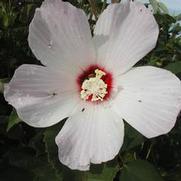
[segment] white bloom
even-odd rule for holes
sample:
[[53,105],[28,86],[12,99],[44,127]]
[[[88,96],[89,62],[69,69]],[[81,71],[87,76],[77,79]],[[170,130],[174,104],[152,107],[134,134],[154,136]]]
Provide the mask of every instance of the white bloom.
[[8,102],[15,107],[20,118],[29,125],[36,127],[45,127],[53,125],[57,123],[65,117],[69,117],[64,126],[56,138],[56,143],[59,149],[59,158],[62,163],[73,169],[88,170],[91,163],[98,163],[105,162],[114,158],[118,153],[123,143],[124,131],[124,126],[123,119],[145,136],[149,138],[164,134],[171,130],[175,123],[178,114],[181,108],[181,84],[179,79],[169,71],[149,66],[132,68],[136,63],[155,47],[157,41],[159,30],[158,26],[152,14],[145,6],[140,3],[130,1],[126,3],[118,4],[111,4],[100,16],[94,30],[94,37],[92,38],[86,15],[83,11],[74,7],[69,3],[58,0],[46,0],[41,7],[36,10],[35,15],[30,25],[28,41],[31,48],[34,54],[41,62],[45,66],[33,65],[23,65],[18,68],[9,84],[5,89],[5,97]]

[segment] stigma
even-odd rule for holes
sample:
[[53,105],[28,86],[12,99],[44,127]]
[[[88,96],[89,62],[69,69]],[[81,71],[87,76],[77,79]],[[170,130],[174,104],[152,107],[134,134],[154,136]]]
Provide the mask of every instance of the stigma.
[[98,101],[103,101],[107,93],[108,93],[107,90],[108,85],[106,84],[102,78],[107,74],[103,71],[99,69],[96,69],[94,72],[94,74],[88,77],[82,83],[80,95],[81,99],[85,100]]

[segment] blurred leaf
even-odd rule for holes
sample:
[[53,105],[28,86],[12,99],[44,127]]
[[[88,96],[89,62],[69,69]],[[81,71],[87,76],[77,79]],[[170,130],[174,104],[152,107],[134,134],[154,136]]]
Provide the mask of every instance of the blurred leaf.
[[151,5],[152,5],[154,12],[155,13],[160,13],[161,12],[165,14],[169,14],[169,11],[167,7],[164,3],[159,1],[160,0],[149,0]]
[[34,168],[32,170],[34,174],[34,177],[33,181],[62,181],[62,177],[56,175],[58,174],[55,174],[55,170],[52,167],[47,161],[45,155],[42,155],[42,156],[35,159],[34,162]]
[[142,135],[132,127],[130,125],[126,124],[125,125],[125,133],[123,147],[122,146],[121,151],[127,151],[139,145],[145,141],[145,139],[143,135]]
[[[166,180],[173,181],[181,181],[181,166],[177,167],[179,168],[174,169],[172,174],[167,177],[166,176]],[[167,173],[166,172],[166,174],[167,174]]]
[[120,181],[146,181],[163,181],[163,179],[162,178],[154,167],[153,165],[146,161],[141,160],[137,160],[135,161],[129,162],[128,164],[124,165],[124,166],[121,172]]
[[43,130],[38,130],[38,133],[34,134],[36,135],[30,139],[28,146],[32,148],[36,151],[36,156],[38,156],[42,154],[43,153],[44,153],[45,146],[43,142],[42,143],[43,137]]
[[113,181],[113,179],[114,179],[116,175],[119,170],[119,166],[117,160],[115,160],[117,159],[113,160],[105,164],[99,165],[93,165],[90,170],[90,172],[88,174],[88,181]]
[[56,125],[46,129],[44,132],[44,136],[43,140],[45,144],[45,150],[47,154],[48,158],[48,161],[53,169],[55,170],[55,175],[56,173],[57,177],[61,177],[62,175],[62,167],[58,158],[58,147],[57,147],[55,142],[55,138],[61,129],[61,128],[63,124],[64,123],[60,123]]
[[64,166],[63,173],[63,181],[98,181],[113,181],[116,175],[119,170],[119,168],[117,160],[113,160],[108,162],[107,163],[95,165],[91,165],[90,170],[91,171],[84,171],[70,170],[69,168],[65,167]]
[[176,20],[179,21],[181,21],[181,12],[180,14],[176,16]]
[[181,61],[179,62],[180,61],[173,63],[171,63],[164,68],[174,73],[175,74],[181,73]]
[[15,110],[13,110],[10,115],[8,119],[7,131],[8,131],[14,126],[20,122],[21,122],[21,120],[18,116]]
[[4,91],[4,87],[5,83],[9,82],[8,81],[8,79],[6,78],[2,79],[0,79],[0,93],[3,93]]
[[162,2],[158,2],[159,7],[162,12],[166,14],[169,14],[169,11],[166,5]]
[[80,171],[74,170],[72,170],[66,167],[64,167],[63,170],[63,181],[88,181],[88,177],[87,172]]
[[151,5],[152,5],[154,12],[155,13],[159,12],[158,11],[159,6],[157,0],[149,0]]
[[28,148],[29,147],[20,147],[16,148],[10,148],[6,154],[5,153],[4,157],[7,158],[9,164],[12,166],[19,168],[27,169],[27,170],[31,168],[33,163],[34,156],[34,152],[33,150]]
[[8,2],[10,3],[1,3],[0,6],[0,18],[2,26],[1,28],[7,29],[8,28],[13,25],[14,25],[15,21],[17,17],[17,12],[15,12],[14,8],[11,3],[11,1]]
[[2,80],[0,78],[0,93],[3,93],[4,89],[4,84]]

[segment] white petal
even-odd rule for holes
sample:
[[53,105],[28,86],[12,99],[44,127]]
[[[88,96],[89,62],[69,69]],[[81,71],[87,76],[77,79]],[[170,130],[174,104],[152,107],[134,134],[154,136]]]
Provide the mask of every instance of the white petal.
[[89,170],[90,164],[91,162],[96,164],[110,160],[114,158],[118,153],[120,149],[123,142],[124,132],[124,126],[123,122],[116,114],[112,112],[108,109],[104,109],[98,106],[93,106],[88,109],[88,111],[85,107],[85,111],[76,114],[69,118],[56,138],[56,142],[58,146],[59,150],[59,158],[61,162],[67,166],[72,169],[85,170]]
[[142,4],[138,2],[134,2],[130,1],[130,2],[118,4],[109,5],[108,7],[102,14],[98,20],[94,31],[95,35],[94,41],[98,49],[98,61],[104,66],[109,69],[114,70],[115,74],[120,74],[125,72],[128,70],[155,47],[157,40],[159,31],[158,26],[151,12]]
[[77,90],[73,82],[72,77],[66,75],[61,73],[57,73],[51,70],[46,67],[35,65],[21,65],[16,71],[11,81],[5,88],[4,94],[5,98],[11,105],[15,107],[20,118],[28,124],[35,127],[46,127],[55,124],[72,113],[78,103],[78,98],[76,90]]
[[172,129],[176,121],[178,115],[181,109],[181,83],[179,79],[175,75],[170,72],[166,70],[153,67],[149,66],[141,67],[134,68],[125,74],[119,77],[118,82],[120,88],[120,92],[116,98],[114,103],[113,108],[118,114],[137,130],[148,138],[153,137],[167,133]]
[[92,43],[92,38],[88,22],[85,13],[81,10],[76,8],[69,3],[58,0],[45,0],[40,8],[36,9],[35,15],[30,25],[29,30],[29,35],[28,39],[30,47],[37,58],[45,65],[59,69],[63,69],[67,70],[71,72],[71,74],[95,61],[94,54],[95,54],[94,49]]

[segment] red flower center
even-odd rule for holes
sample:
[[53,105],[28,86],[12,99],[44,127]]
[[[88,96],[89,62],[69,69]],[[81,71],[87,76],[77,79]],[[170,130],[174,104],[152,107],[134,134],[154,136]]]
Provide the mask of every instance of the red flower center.
[[104,68],[97,65],[91,65],[84,69],[83,72],[78,76],[77,81],[78,86],[80,93],[80,95],[83,100],[95,102],[101,102],[104,100],[108,100],[110,97],[112,89],[112,83],[113,81],[112,74],[104,69]]

